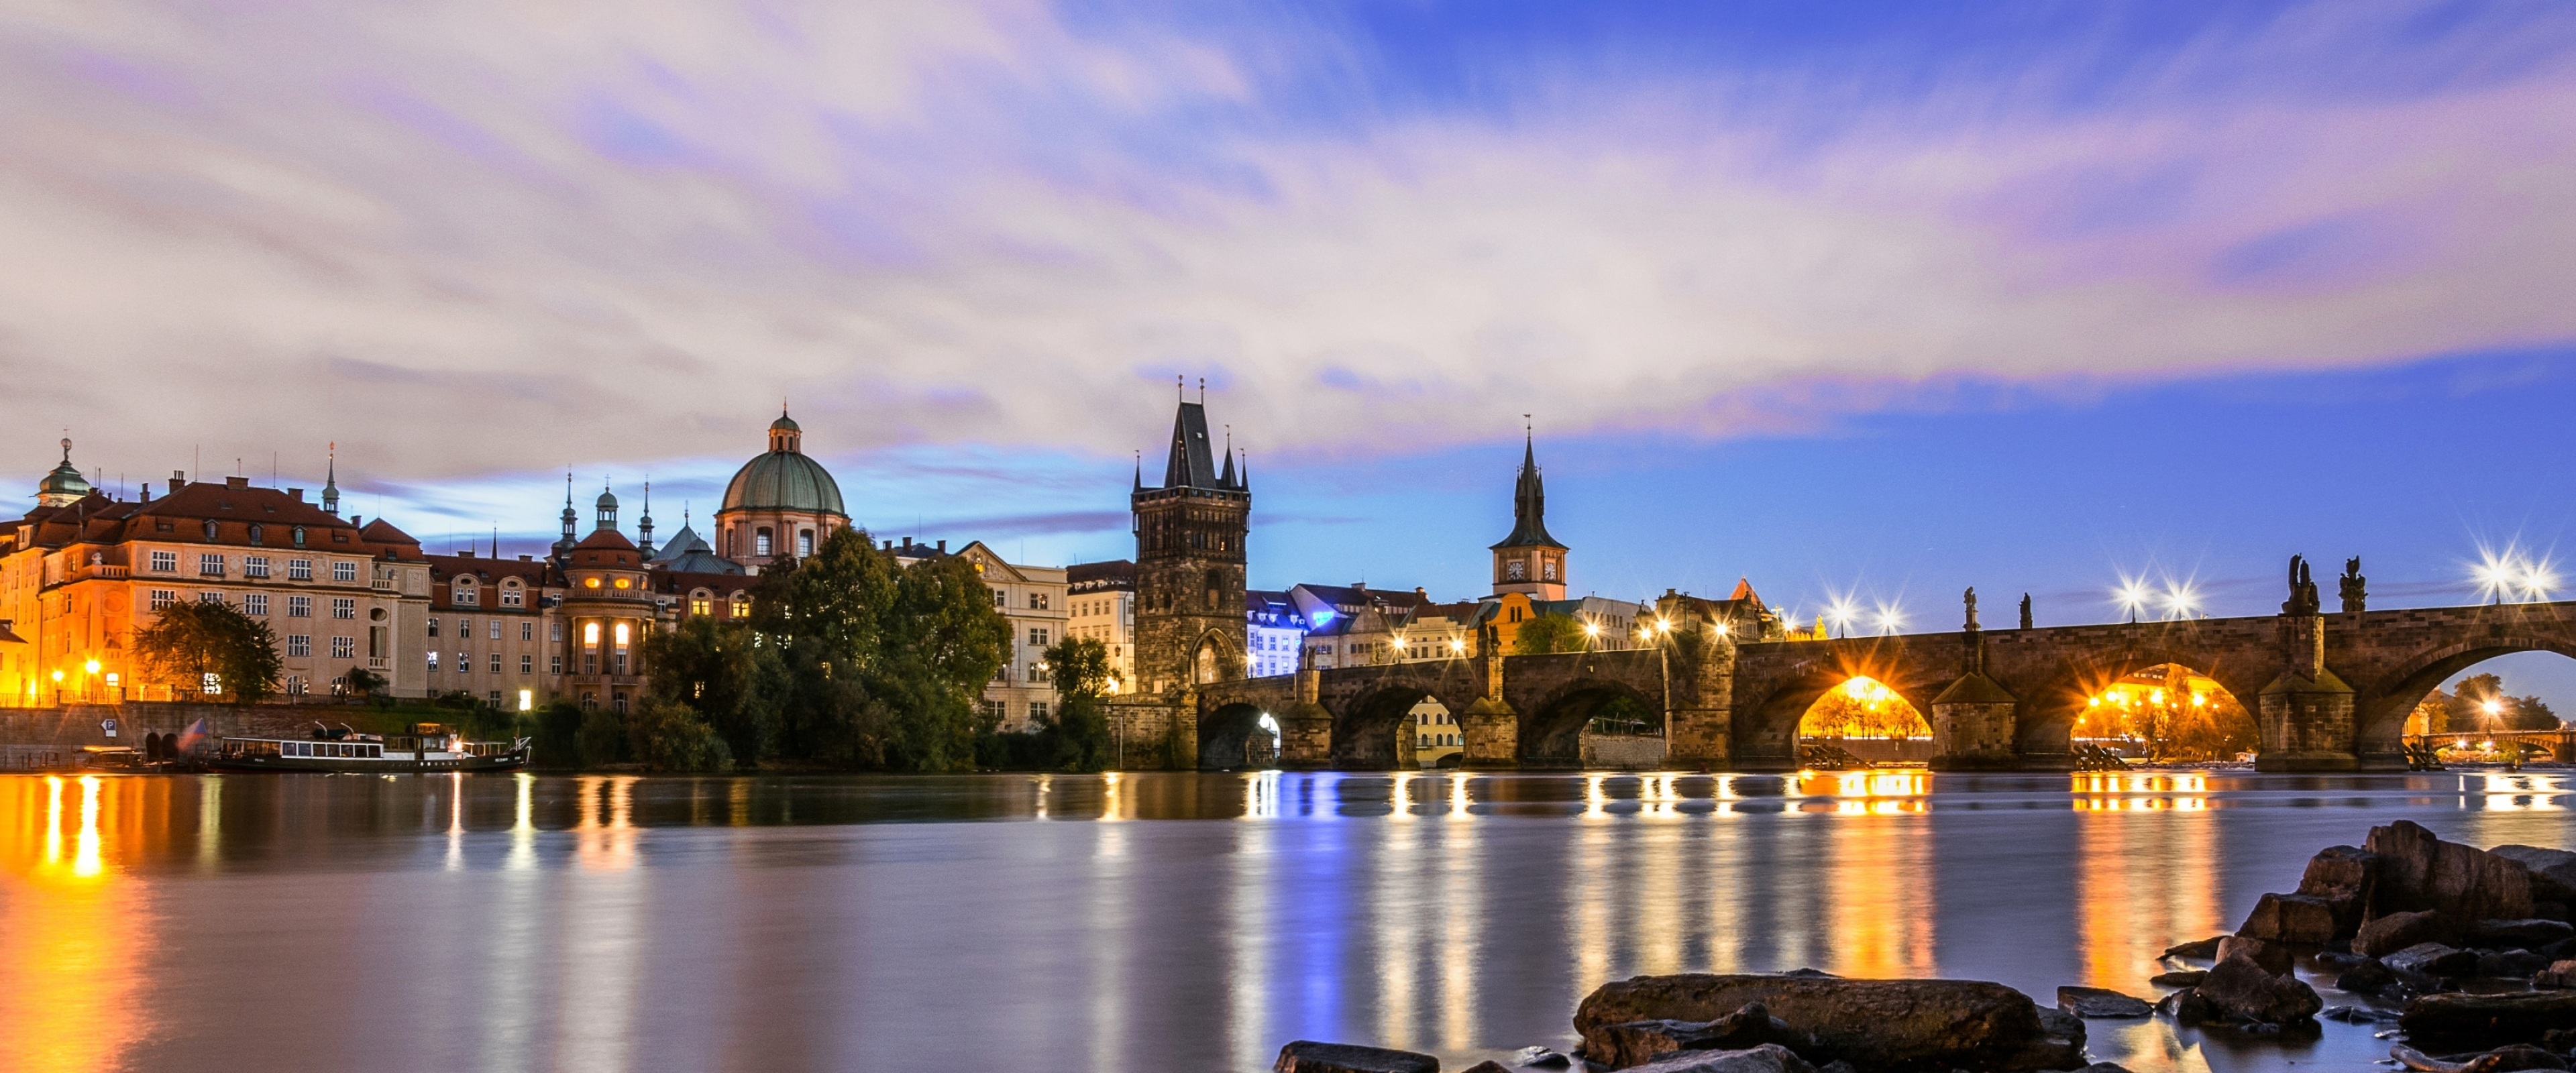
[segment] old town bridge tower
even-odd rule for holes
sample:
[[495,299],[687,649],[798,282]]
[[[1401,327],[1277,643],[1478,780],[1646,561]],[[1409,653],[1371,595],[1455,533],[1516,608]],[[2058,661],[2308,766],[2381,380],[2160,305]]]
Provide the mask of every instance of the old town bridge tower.
[[1221,450],[1209,434],[1203,402],[1179,402],[1161,487],[1145,487],[1140,462],[1130,502],[1137,545],[1136,679],[1142,691],[1171,694],[1197,684],[1242,677],[1246,652],[1245,569],[1249,511],[1248,466],[1239,470],[1229,441]]

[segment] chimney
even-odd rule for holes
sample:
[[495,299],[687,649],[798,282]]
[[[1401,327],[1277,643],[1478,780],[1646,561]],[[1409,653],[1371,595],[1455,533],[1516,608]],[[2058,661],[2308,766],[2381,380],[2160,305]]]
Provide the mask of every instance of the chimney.
[[459,554],[461,558],[471,559],[475,557],[475,550],[469,547],[469,548],[462,550]]
[[170,486],[173,493],[186,486],[186,475],[184,471],[174,470]]
[[533,557],[529,554],[520,554],[517,560],[525,562],[532,561]]
[[148,503],[152,500],[151,486],[150,482],[142,482],[139,487],[140,493],[140,502]]
[[903,550],[908,553],[912,549],[914,542],[912,537],[907,536],[902,539]]
[[226,476],[225,481],[227,489],[247,489],[249,485],[247,477],[233,476]]
[[890,551],[893,549],[894,543],[890,538],[882,542],[881,550]]
[[943,539],[937,542],[937,547],[938,551],[944,554],[947,550],[947,541]]
[[304,490],[301,488],[288,488],[286,491],[290,498],[299,503],[303,501],[303,494]]

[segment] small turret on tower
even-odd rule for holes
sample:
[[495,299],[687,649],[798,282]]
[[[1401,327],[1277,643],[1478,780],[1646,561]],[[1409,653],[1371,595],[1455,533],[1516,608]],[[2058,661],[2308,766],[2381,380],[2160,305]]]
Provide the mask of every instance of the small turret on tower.
[[60,441],[62,456],[60,463],[40,482],[37,498],[40,507],[66,507],[78,502],[93,492],[93,487],[73,465],[69,457],[73,442],[67,436]]

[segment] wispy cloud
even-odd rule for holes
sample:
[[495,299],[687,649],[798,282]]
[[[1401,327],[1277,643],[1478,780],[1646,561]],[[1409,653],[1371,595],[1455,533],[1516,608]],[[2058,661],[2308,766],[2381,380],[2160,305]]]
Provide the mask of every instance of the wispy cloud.
[[1169,375],[1206,372],[1224,391],[1239,440],[1262,454],[1343,458],[1490,437],[1530,410],[1558,428],[1722,436],[1796,429],[1890,405],[1951,405],[1942,384],[2073,385],[2225,369],[2351,364],[2576,337],[2576,181],[2576,13],[2543,7],[2442,19],[2402,6],[2292,5],[2185,26],[2114,6],[2031,35],[1951,50],[1929,24],[1685,28],[1553,25],[1507,4],[1424,8],[1417,26],[1365,8],[1295,18],[993,4],[262,5],[100,3],[22,6],[0,20],[0,354],[2,447],[36,458],[65,413],[97,424],[141,473],[202,443],[212,455],[321,449],[392,481],[440,481],[554,465],[672,470],[745,454],[769,405],[792,395],[818,451],[871,452],[917,444],[1050,444],[1097,459],[1158,436]]

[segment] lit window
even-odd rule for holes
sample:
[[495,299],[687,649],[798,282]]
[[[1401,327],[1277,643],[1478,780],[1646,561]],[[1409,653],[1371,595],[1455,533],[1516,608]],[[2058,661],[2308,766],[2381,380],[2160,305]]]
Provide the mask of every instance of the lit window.
[[440,669],[440,653],[434,650],[426,652],[426,661],[427,671],[436,672]]
[[615,646],[622,649],[628,646],[630,639],[630,624],[622,621],[615,623],[613,633]]
[[600,588],[600,579],[594,576],[584,579],[584,583],[585,587],[595,589]]
[[629,578],[620,577],[615,580],[615,587],[619,589],[626,589],[631,586],[631,582]]
[[689,602],[689,613],[693,616],[707,616],[712,614],[712,600],[703,595],[698,595],[691,598]]
[[583,642],[586,647],[597,647],[600,641],[600,631],[598,622],[588,622],[583,624]]

